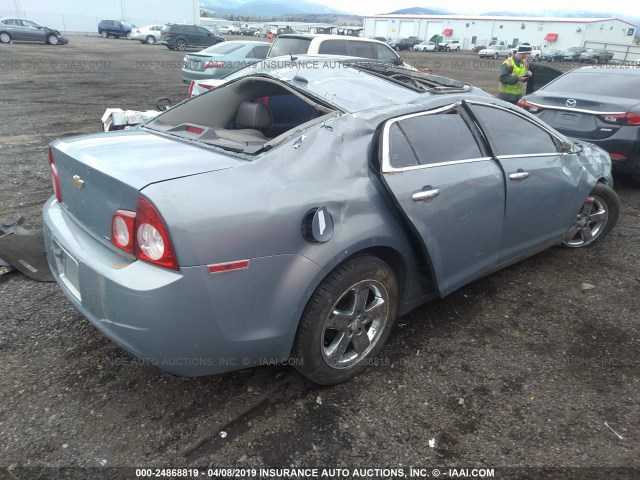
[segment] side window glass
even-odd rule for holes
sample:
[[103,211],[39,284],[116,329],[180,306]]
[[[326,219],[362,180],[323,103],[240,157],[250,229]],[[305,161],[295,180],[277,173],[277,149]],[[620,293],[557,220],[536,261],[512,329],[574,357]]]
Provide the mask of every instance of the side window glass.
[[371,43],[362,41],[358,41],[346,40],[346,54],[350,56],[374,59],[375,55],[373,47]]
[[326,40],[321,43],[318,52],[320,54],[343,55],[347,54],[344,40]]
[[401,168],[414,166],[418,165],[418,161],[412,148],[407,138],[400,128],[397,122],[390,127],[389,134],[389,153],[390,163],[393,168]]
[[417,155],[419,164],[424,165],[480,158],[483,156],[477,143],[469,128],[456,108],[446,112],[416,116],[399,121],[400,126]]
[[534,123],[508,111],[493,107],[476,105],[471,105],[471,109],[481,122],[494,147],[496,155],[513,155],[548,154],[558,153],[558,148],[552,136],[546,131]]
[[269,46],[255,46],[253,50],[254,52],[255,58],[261,59],[265,59],[269,50]]
[[379,44],[375,44],[376,53],[377,55],[377,59],[384,61],[395,61],[397,58],[396,54],[387,46]]

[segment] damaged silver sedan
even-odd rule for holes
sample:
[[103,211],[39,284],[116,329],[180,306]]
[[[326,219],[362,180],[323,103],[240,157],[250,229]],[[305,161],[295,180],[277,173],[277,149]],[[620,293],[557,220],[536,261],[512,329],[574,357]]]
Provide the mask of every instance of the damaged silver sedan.
[[469,85],[433,75],[372,63],[301,56],[278,65],[254,66],[233,75],[226,83],[178,105],[135,129],[58,140],[51,144],[49,155],[55,193],[44,207],[45,238],[50,266],[62,290],[84,316],[111,339],[150,366],[178,376],[199,376],[277,362],[290,363],[315,383],[336,384],[362,371],[380,351],[396,318],[427,301],[449,294],[468,283],[553,245],[583,247],[607,235],[617,220],[619,205],[612,186],[609,156],[596,146],[573,142],[521,109],[502,102]]

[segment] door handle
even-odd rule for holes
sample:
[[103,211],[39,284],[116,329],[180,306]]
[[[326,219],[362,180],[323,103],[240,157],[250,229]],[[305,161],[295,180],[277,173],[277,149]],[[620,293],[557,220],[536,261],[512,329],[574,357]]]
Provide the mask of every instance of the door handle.
[[433,189],[431,190],[421,191],[413,194],[411,198],[415,201],[420,201],[434,198],[439,195],[440,192],[439,189]]
[[518,172],[510,174],[509,177],[512,180],[519,180],[527,178],[529,176],[529,172],[522,171],[518,171]]

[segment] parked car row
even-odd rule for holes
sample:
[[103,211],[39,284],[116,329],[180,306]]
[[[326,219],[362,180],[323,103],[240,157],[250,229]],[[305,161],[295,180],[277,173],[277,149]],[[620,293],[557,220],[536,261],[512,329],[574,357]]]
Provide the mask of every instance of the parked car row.
[[614,53],[606,49],[576,47],[572,47],[565,50],[552,49],[546,50],[542,53],[540,58],[542,61],[557,62],[565,61],[596,64],[603,63],[607,63],[611,62],[614,56]]

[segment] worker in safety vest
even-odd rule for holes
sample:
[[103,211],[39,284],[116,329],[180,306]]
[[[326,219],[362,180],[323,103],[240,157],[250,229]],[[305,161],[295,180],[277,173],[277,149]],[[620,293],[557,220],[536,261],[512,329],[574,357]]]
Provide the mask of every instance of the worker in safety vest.
[[500,81],[498,98],[514,104],[518,102],[522,96],[523,84],[531,77],[532,73],[529,69],[526,59],[530,56],[532,49],[531,45],[519,45],[515,54],[505,60],[501,67],[499,79]]

